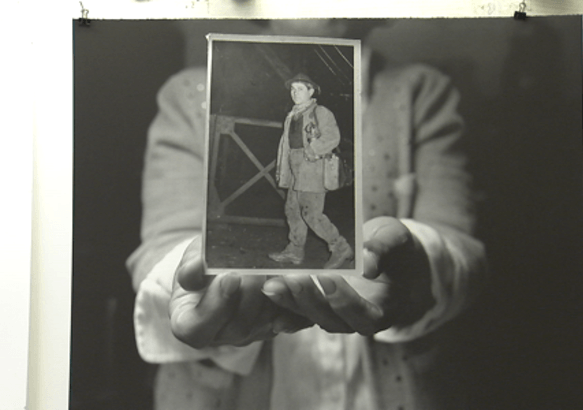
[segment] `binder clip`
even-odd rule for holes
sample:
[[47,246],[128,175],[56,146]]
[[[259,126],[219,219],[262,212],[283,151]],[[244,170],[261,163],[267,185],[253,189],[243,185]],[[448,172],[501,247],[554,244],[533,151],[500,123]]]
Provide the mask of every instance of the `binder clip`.
[[523,0],[519,5],[519,11],[515,11],[514,15],[514,19],[517,20],[526,20],[527,16],[525,11],[526,9],[526,4]]
[[91,20],[87,17],[89,12],[89,10],[85,9],[81,1],[80,0],[81,10],[82,17],[79,19],[79,25],[82,26],[90,26],[91,22]]

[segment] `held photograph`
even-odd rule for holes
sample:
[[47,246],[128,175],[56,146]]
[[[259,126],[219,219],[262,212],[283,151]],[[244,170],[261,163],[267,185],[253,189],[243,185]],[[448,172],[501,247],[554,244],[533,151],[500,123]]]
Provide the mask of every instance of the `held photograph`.
[[361,266],[360,255],[354,250],[362,247],[359,233],[355,228],[360,220],[359,165],[360,118],[355,114],[359,112],[360,83],[359,78],[360,44],[358,40],[306,37],[208,34],[208,137],[206,147],[206,222],[203,236],[206,263],[211,274],[233,269],[240,273],[261,274],[267,269],[276,273],[336,271],[343,274],[356,274]]

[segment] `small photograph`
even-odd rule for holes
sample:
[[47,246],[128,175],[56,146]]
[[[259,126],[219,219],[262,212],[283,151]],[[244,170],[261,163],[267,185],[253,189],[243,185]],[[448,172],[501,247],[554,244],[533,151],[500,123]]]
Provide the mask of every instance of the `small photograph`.
[[361,219],[359,169],[360,113],[360,42],[356,40],[321,38],[209,34],[209,41],[207,154],[206,159],[206,212],[204,244],[206,262],[210,273],[229,271],[252,274],[269,274],[334,272],[342,274],[355,274],[362,271],[361,255],[354,250],[362,248],[361,232],[357,227]]

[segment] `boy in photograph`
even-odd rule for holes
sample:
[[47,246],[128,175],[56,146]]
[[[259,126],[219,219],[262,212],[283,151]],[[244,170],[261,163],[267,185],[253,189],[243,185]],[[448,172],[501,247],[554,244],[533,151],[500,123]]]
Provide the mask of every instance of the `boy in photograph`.
[[277,159],[276,178],[280,187],[287,189],[285,212],[289,229],[289,243],[282,252],[268,254],[271,259],[284,263],[301,264],[304,258],[304,249],[309,228],[328,244],[331,255],[323,269],[335,269],[340,267],[348,260],[353,258],[353,251],[345,238],[341,236],[337,228],[323,212],[327,190],[324,185],[324,157],[331,154],[340,142],[340,132],[333,113],[325,107],[317,104],[315,93],[320,91],[320,87],[305,74],[299,73],[285,83],[295,104],[284,122],[284,130],[280,141]]

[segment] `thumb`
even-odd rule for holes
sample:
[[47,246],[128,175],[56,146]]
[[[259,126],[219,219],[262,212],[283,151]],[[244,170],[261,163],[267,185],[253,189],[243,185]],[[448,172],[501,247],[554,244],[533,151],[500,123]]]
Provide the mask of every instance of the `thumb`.
[[206,275],[206,266],[202,258],[201,251],[201,247],[200,238],[195,238],[186,249],[179,265],[176,271],[175,277],[178,284],[184,289],[188,291],[198,291],[204,289],[208,284],[209,279]]
[[381,259],[386,260],[390,260],[403,252],[403,250],[412,244],[413,238],[411,233],[408,228],[397,219],[390,217],[379,217],[368,221],[364,225],[364,271],[363,276],[370,279],[376,278],[381,272],[380,265]]
[[176,273],[176,278],[178,283],[184,290],[191,291],[199,291],[206,288],[210,279],[206,274],[206,267],[204,261],[200,258],[195,259],[197,260],[186,261],[179,266]]

